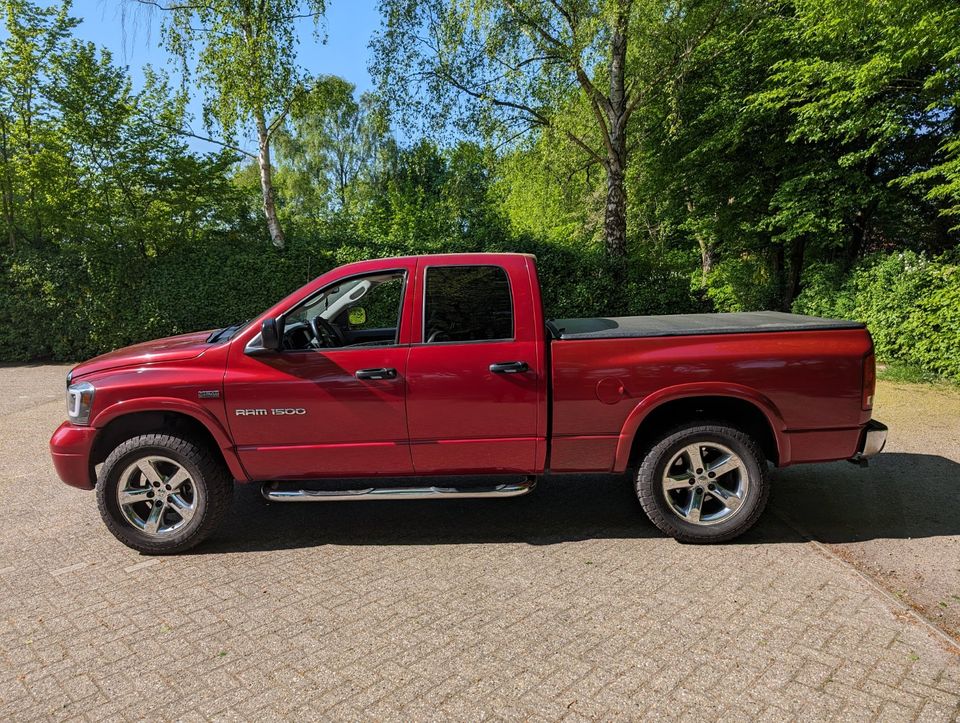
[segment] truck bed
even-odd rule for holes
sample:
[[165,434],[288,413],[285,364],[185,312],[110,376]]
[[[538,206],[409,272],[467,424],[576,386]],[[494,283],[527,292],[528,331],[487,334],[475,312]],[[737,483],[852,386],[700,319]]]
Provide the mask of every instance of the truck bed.
[[863,329],[866,325],[855,321],[831,319],[772,311],[699,314],[681,314],[601,318],[556,319],[547,323],[555,338],[563,340],[662,337],[772,332],[784,332],[838,329]]

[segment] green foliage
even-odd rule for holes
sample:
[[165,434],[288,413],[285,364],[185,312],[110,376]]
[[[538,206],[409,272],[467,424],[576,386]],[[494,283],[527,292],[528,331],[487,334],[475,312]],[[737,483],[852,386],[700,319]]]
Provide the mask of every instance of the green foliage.
[[355,211],[366,186],[372,179],[373,165],[378,153],[386,142],[387,129],[372,96],[367,94],[356,100],[354,86],[339,77],[329,76],[318,80],[312,90],[301,97],[291,110],[289,122],[278,130],[275,140],[277,155],[277,168],[275,179],[285,205],[285,216],[294,223],[299,219],[320,220],[331,212],[348,213]]
[[[791,51],[775,64],[768,88],[756,97],[757,102],[788,111],[794,120],[788,139],[836,144],[835,161],[840,168],[868,167],[894,185],[921,184],[930,199],[948,201],[943,213],[955,213],[960,197],[957,193],[956,141],[957,131],[955,115],[960,95],[960,6],[953,0],[870,0],[795,0],[797,19],[785,35]],[[919,157],[936,156],[934,162],[918,172],[913,163]],[[882,157],[891,165],[881,170],[875,162]]]
[[307,80],[296,62],[296,48],[298,40],[297,18],[311,17],[316,28],[325,10],[325,0],[268,0],[252,3],[223,0],[210,0],[199,4],[175,2],[148,4],[162,11],[162,29],[165,46],[181,61],[185,82],[194,79],[205,92],[204,114],[207,126],[217,123],[228,138],[234,138],[243,125],[260,117],[284,114],[293,96],[305,85]]
[[760,259],[754,256],[746,255],[735,259],[725,259],[717,264],[708,278],[706,288],[706,294],[717,311],[726,312],[755,311],[776,307],[776,280],[771,276],[768,266]]
[[811,268],[806,289],[797,300],[794,309],[799,313],[861,320],[869,325],[879,359],[905,363],[960,382],[960,266],[955,258],[943,257],[931,260],[922,255],[908,252],[870,258],[844,279],[829,265]]
[[212,237],[145,257],[133,249],[90,255],[87,249],[75,249],[48,259],[36,254],[20,254],[0,280],[3,302],[0,306],[0,344],[6,360],[58,359],[75,360],[147,339],[206,328],[218,328],[256,315],[299,286],[336,265],[329,244],[294,244],[283,254],[259,240],[232,239]]

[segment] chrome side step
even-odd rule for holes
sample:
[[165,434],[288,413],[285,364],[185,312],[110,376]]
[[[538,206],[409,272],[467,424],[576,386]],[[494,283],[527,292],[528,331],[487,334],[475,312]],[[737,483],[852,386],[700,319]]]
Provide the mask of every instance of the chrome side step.
[[270,482],[262,484],[261,493],[268,500],[278,502],[318,502],[396,500],[443,499],[501,498],[522,496],[533,490],[536,484],[535,477],[529,477],[520,482],[483,487],[389,487],[346,490],[325,490],[307,489],[285,486],[291,483]]

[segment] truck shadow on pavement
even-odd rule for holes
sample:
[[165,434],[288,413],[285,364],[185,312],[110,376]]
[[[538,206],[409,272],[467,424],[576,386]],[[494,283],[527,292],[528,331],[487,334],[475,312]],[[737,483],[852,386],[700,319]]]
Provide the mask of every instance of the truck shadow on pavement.
[[960,463],[941,456],[903,453],[884,453],[870,460],[870,467],[863,469],[843,462],[818,465],[803,465],[774,472],[774,485],[769,508],[815,539],[829,543],[857,542],[873,539],[923,538],[960,535]]
[[[267,503],[260,495],[258,485],[238,485],[233,510],[218,534],[194,552],[203,554],[313,547],[327,544],[348,545],[407,545],[509,543],[545,545],[594,539],[658,538],[664,536],[645,518],[626,477],[561,475],[546,477],[531,494],[520,498],[495,500],[302,503]],[[867,470],[843,462],[773,470],[771,504],[757,526],[732,544],[799,543],[805,539],[798,529],[823,542],[837,543],[882,538],[900,538],[960,535],[960,506],[955,501],[960,488],[960,463],[934,455],[892,453],[879,456]]]

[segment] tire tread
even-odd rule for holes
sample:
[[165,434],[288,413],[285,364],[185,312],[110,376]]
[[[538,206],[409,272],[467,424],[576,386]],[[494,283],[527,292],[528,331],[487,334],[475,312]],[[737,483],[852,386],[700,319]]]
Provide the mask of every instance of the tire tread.
[[[209,449],[186,438],[167,433],[151,433],[130,438],[116,447],[105,460],[97,479],[97,498],[100,514],[111,533],[126,545],[143,553],[153,555],[177,554],[196,546],[216,530],[232,503],[233,481],[223,463]],[[187,535],[162,541],[145,539],[124,521],[115,519],[108,505],[115,485],[108,481],[121,461],[132,452],[148,448],[153,448],[178,455],[189,461],[199,469],[206,496],[206,502],[199,523],[190,528]]]
[[[681,542],[688,543],[709,544],[725,542],[740,536],[755,524],[763,512],[769,497],[770,487],[766,459],[757,441],[742,431],[722,421],[706,421],[678,426],[666,433],[655,442],[644,456],[635,478],[635,489],[641,506],[652,523],[663,532]],[[691,534],[678,517],[661,503],[659,485],[656,470],[667,450],[684,437],[695,433],[728,437],[745,446],[754,459],[759,470],[756,479],[750,478],[750,484],[760,488],[760,496],[746,516],[737,519],[737,524],[721,531],[707,527],[695,528],[704,532],[700,534]]]

